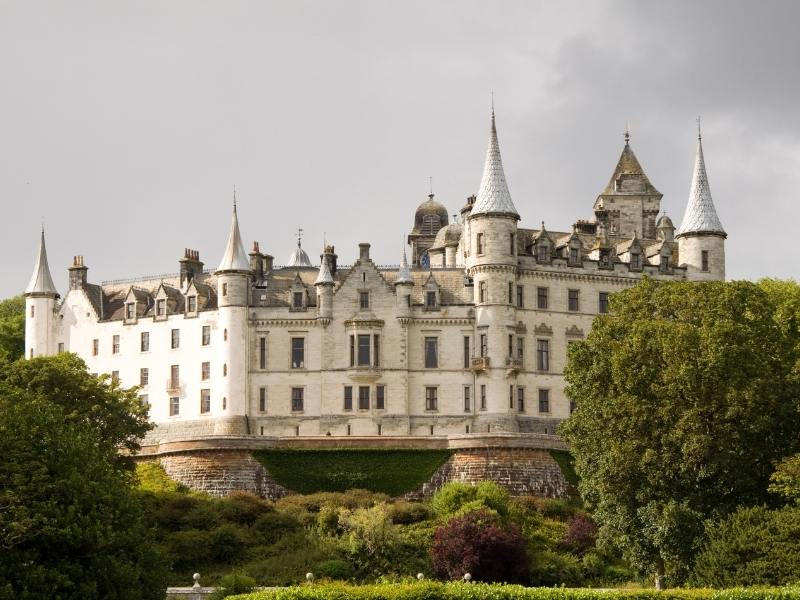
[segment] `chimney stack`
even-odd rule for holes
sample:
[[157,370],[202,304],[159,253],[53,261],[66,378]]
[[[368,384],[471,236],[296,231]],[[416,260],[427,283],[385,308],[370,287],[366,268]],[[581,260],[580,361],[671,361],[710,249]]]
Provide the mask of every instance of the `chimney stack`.
[[359,258],[360,262],[365,262],[370,260],[369,250],[370,250],[370,243],[360,243],[359,246],[360,255]]
[[204,266],[199,257],[199,251],[193,249],[185,248],[183,258],[179,260],[180,270],[180,282],[181,288],[187,287],[190,283],[197,275],[202,274]]
[[84,257],[81,255],[77,255],[73,257],[73,263],[71,267],[69,267],[69,289],[72,290],[84,289],[87,284],[87,276],[88,268],[84,264]]

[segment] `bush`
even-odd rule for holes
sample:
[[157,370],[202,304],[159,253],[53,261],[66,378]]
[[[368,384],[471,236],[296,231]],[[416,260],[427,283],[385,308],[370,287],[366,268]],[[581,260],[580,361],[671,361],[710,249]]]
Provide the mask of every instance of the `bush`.
[[389,514],[393,523],[404,525],[421,522],[430,519],[431,515],[431,510],[428,505],[420,502],[416,502],[396,501],[390,508]]
[[211,600],[222,600],[230,596],[252,592],[256,588],[256,583],[254,579],[246,575],[235,573],[223,576],[220,580],[215,591],[211,596]]
[[457,580],[469,571],[475,581],[522,583],[528,583],[528,566],[525,546],[526,541],[514,523],[502,528],[498,518],[487,511],[474,511],[453,519],[436,531],[431,551],[432,562],[435,573],[439,576]]
[[250,493],[240,492],[232,494],[223,500],[221,504],[221,517],[226,520],[241,524],[251,525],[257,520],[260,515],[274,511],[274,507],[271,503],[256,496]]
[[235,562],[242,551],[248,543],[247,532],[240,527],[229,523],[226,523],[216,528],[210,532],[208,537],[209,551],[211,557],[214,561],[221,562]]
[[576,507],[568,501],[561,499],[556,499],[549,498],[539,500],[539,511],[544,517],[564,521],[568,520],[576,511]]
[[169,477],[159,463],[154,461],[138,462],[135,468],[137,482],[137,486],[141,491],[156,493],[178,493],[182,494],[188,491],[187,487],[175,481]]
[[347,580],[353,577],[354,570],[351,564],[347,561],[339,559],[333,559],[324,561],[318,564],[315,572],[318,577],[336,580]]
[[495,512],[503,517],[508,516],[510,496],[505,489],[493,482],[485,481],[475,485],[459,482],[450,482],[441,487],[434,495],[431,501],[431,507],[438,516],[444,517],[456,514],[485,509]]
[[753,507],[740,509],[721,522],[709,525],[706,530],[706,543],[697,556],[692,573],[692,582],[698,585],[721,587],[740,585],[777,585],[798,582],[800,574],[800,507],[787,507],[777,510],[769,510],[763,507]]
[[598,528],[596,524],[590,516],[584,513],[576,513],[567,521],[567,530],[562,541],[561,545],[567,549],[579,555],[581,555],[594,546],[597,540]]
[[569,554],[563,554],[549,550],[537,552],[532,559],[530,580],[532,584],[538,586],[553,586],[558,585],[575,586],[583,584],[581,559]]
[[172,557],[173,564],[179,569],[198,569],[200,565],[208,563],[211,559],[211,555],[209,545],[209,533],[205,531],[191,530],[175,532],[168,536],[165,542],[168,554]]
[[298,531],[284,536],[274,545],[266,549],[262,557],[243,565],[243,572],[255,578],[259,585],[276,586],[285,586],[304,582],[306,573],[315,569],[319,564],[328,560],[341,558],[340,554],[334,549],[323,543],[315,536],[305,531]]

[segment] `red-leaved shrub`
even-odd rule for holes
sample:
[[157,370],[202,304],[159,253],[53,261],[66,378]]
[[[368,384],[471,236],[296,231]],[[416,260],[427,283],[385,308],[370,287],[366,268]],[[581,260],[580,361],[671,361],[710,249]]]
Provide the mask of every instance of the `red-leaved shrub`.
[[570,518],[567,524],[567,530],[561,543],[563,547],[578,554],[582,554],[594,546],[596,542],[598,530],[597,525],[590,516],[584,513],[577,513]]
[[474,581],[520,583],[528,583],[529,571],[526,550],[526,541],[515,524],[503,526],[496,516],[486,511],[473,511],[455,518],[436,530],[431,551],[433,569],[438,577],[454,579],[461,579],[465,573],[470,573]]

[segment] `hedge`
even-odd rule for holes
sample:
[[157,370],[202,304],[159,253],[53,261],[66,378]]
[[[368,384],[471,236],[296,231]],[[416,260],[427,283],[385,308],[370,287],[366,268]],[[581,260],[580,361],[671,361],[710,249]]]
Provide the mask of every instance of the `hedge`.
[[453,455],[451,450],[393,450],[347,449],[299,450],[265,450],[253,452],[256,458],[279,484],[290,490],[304,494],[320,492],[342,492],[352,489],[365,489],[394,496],[399,496],[416,489],[429,480],[435,471]]
[[520,586],[499,584],[422,582],[403,584],[385,584],[358,586],[333,583],[307,585],[269,590],[231,597],[240,600],[800,600],[800,586],[777,588],[738,588],[723,590],[701,589],[672,589],[658,592],[653,589],[630,590],[626,589],[605,590],[584,588],[528,588]]

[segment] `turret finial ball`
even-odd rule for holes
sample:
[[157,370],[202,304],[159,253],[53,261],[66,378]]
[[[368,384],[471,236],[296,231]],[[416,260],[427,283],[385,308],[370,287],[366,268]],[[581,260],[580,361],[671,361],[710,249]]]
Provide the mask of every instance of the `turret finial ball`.
[[308,582],[312,582],[314,579],[314,575],[312,572],[308,572],[307,574],[306,572],[306,579]]
[[422,581],[424,578],[424,574],[420,572],[420,573],[417,574],[417,580]]
[[466,573],[463,577],[464,581],[468,583],[471,581],[472,577],[470,573]]

